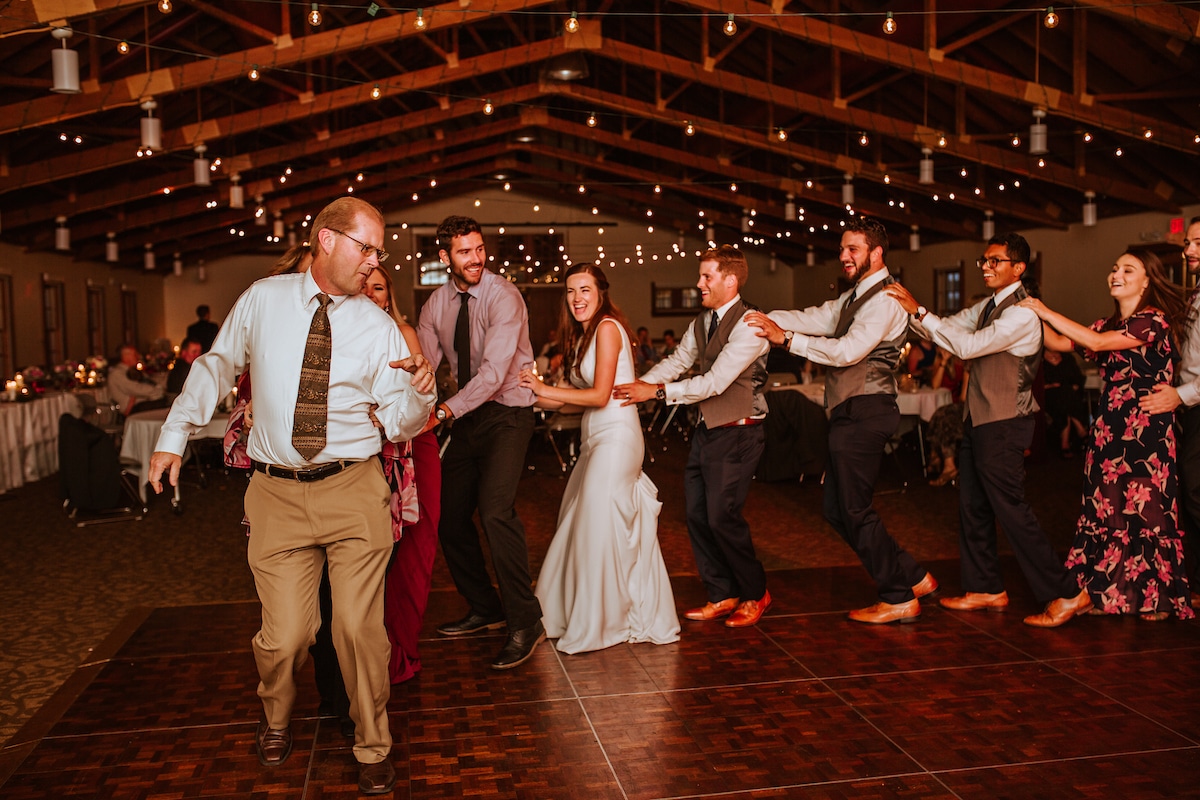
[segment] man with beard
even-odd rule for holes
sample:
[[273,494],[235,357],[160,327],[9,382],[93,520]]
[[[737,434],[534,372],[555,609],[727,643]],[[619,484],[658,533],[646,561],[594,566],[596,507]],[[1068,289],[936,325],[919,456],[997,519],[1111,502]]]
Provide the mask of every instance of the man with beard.
[[[1178,409],[1177,418],[1182,426],[1182,444],[1177,461],[1181,474],[1183,494],[1185,563],[1192,590],[1191,601],[1193,608],[1200,608],[1200,594],[1196,591],[1200,578],[1200,326],[1196,323],[1200,315],[1200,291],[1193,291],[1189,298],[1188,327],[1182,331],[1172,331],[1182,359],[1176,372],[1178,387],[1161,384],[1150,394],[1140,399],[1140,408],[1152,415]],[[1185,236],[1183,257],[1188,274],[1195,278],[1200,275],[1200,215],[1190,220]]]
[[[436,406],[425,430],[454,419],[453,433],[443,459],[439,541],[457,589],[470,605],[466,617],[437,628],[442,636],[459,636],[508,626],[508,639],[490,666],[499,670],[514,668],[528,659],[545,636],[540,605],[532,591],[525,531],[515,511],[516,490],[534,425],[534,393],[519,386],[520,369],[534,364],[525,303],[518,290],[508,280],[488,270],[485,246],[479,223],[468,217],[450,216],[437,229],[440,260],[450,268],[451,280],[434,292],[421,310],[417,333],[423,352],[434,366],[445,356],[458,384],[458,393]],[[471,516],[477,511],[490,549],[499,595],[488,574],[480,538]]]
[[898,303],[881,290],[893,281],[885,263],[888,243],[886,228],[875,219],[859,216],[847,222],[841,241],[840,260],[845,278],[856,283],[852,289],[834,300],[800,311],[751,312],[746,323],[757,329],[757,334],[789,352],[829,367],[824,401],[829,412],[829,456],[824,485],[824,517],[855,551],[877,584],[879,603],[849,612],[850,619],[865,623],[914,622],[921,614],[918,598],[936,591],[938,582],[889,535],[871,500],[886,445],[898,428],[900,416],[896,400],[897,388],[895,372],[906,337],[908,316]]

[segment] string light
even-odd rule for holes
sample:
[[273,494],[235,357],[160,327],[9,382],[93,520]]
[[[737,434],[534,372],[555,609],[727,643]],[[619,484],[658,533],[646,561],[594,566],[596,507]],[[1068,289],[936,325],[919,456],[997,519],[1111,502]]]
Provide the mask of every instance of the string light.
[[869,137],[865,131],[860,133],[858,142],[861,146],[865,147],[869,145]]
[[322,23],[322,16],[317,3],[315,2],[311,4],[311,9],[307,16],[308,23],[313,27],[319,27]]
[[496,109],[490,100],[485,100],[482,111],[486,115],[492,115]]
[[1083,141],[1086,143],[1090,143],[1093,139],[1093,135],[1089,132],[1084,132],[1083,137]]
[[248,74],[248,78],[252,81],[257,81],[260,77],[260,73],[256,64],[252,66],[252,67]]
[[1123,148],[1119,147],[1115,149],[1115,154],[1118,158],[1119,157],[1123,156]]
[[565,24],[565,29],[567,33],[577,33],[579,29],[579,22],[577,17],[577,13],[573,11],[570,17]]
[[437,184],[437,180],[435,179],[431,179],[429,183],[431,189],[432,188],[436,188]]
[[427,22],[424,16],[422,8],[417,8],[417,16],[413,27],[418,31],[424,31],[427,26]]
[[1060,21],[1059,17],[1055,12],[1053,6],[1049,6],[1046,10],[1046,13],[1043,22],[1044,26],[1048,29],[1052,29],[1057,27]]
[[788,138],[788,132],[783,128],[781,127],[776,129],[776,137],[778,141],[782,142],[786,142]]
[[507,182],[505,182],[503,186],[503,190],[507,192],[511,190],[511,183]]
[[734,36],[737,32],[737,26],[734,18],[734,14],[730,13],[722,29],[725,34],[730,37]]
[[587,127],[597,127],[598,121],[595,112],[591,112],[586,120]]
[[582,194],[586,193],[586,187],[583,183],[578,186],[578,191],[581,195]]
[[696,131],[695,126],[690,121],[686,121],[685,124],[684,131],[687,136],[693,136]]
[[117,50],[119,54],[124,55],[128,54],[130,51],[130,46],[127,41],[122,40],[117,46]]
[[371,98],[374,100],[379,100],[382,96],[382,92],[379,84],[377,82],[373,88],[371,92]]
[[657,194],[661,194],[661,185],[657,184],[654,187],[654,193]]
[[164,14],[170,13],[173,9],[172,0],[158,0],[157,7],[160,12]]
[[883,27],[885,34],[890,35],[894,35],[898,28],[897,24],[891,11],[887,12]]
[[937,142],[937,146],[943,148],[947,146],[947,140],[945,136],[940,133]]
[[738,190],[738,187],[736,183],[731,183],[729,188],[730,192],[734,192],[735,194]]
[[364,173],[360,172],[355,175],[356,176],[355,180],[358,182],[362,182],[364,179]]
[[1020,146],[1021,142],[1019,135],[1014,134],[1011,140],[1011,144],[1014,148]]
[[1143,131],[1143,137],[1148,140],[1153,138],[1153,130],[1148,128]]

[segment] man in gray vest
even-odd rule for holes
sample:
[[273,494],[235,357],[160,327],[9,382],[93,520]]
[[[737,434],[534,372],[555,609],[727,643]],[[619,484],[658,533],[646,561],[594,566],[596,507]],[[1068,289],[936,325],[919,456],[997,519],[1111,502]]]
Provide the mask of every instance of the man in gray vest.
[[1038,406],[1032,395],[1032,385],[1040,365],[1043,346],[1042,323],[1030,309],[1015,305],[1028,296],[1021,281],[1031,253],[1027,241],[1017,233],[993,236],[978,264],[993,296],[945,320],[926,311],[902,286],[894,285],[887,290],[915,320],[917,331],[968,363],[970,372],[963,435],[959,452],[961,572],[964,595],[941,599],[942,606],[958,611],[1005,610],[1009,601],[998,566],[996,522],[1000,523],[1038,603],[1046,605],[1043,612],[1025,618],[1024,623],[1039,627],[1058,627],[1092,606],[1087,590],[1081,590],[1054,551],[1024,496],[1024,452],[1032,443]]
[[824,517],[855,551],[878,586],[878,603],[849,612],[850,619],[865,623],[914,622],[921,614],[919,598],[937,590],[937,580],[890,536],[872,504],[874,487],[886,446],[900,424],[895,373],[907,332],[908,318],[902,308],[882,291],[892,280],[885,262],[889,238],[883,225],[875,219],[859,216],[847,222],[841,241],[840,259],[845,277],[856,284],[840,297],[801,311],[779,311],[748,314],[747,323],[757,329],[758,335],[794,354],[829,367],[824,401],[829,412],[829,456],[824,485]]
[[[701,419],[695,433],[684,477],[688,529],[699,574],[708,594],[707,604],[685,612],[686,618],[699,621],[724,619],[729,628],[755,625],[771,603],[761,562],[757,559],[747,523],[742,512],[765,440],[762,423],[768,410],[762,390],[766,377],[766,345],[741,323],[749,308],[739,295],[749,273],[744,253],[729,245],[707,250],[700,258],[698,286],[705,311],[688,328],[675,351],[644,374],[639,381],[615,386],[612,395],[627,405],[658,397],[670,405],[699,403]],[[694,364],[700,374],[683,380],[675,380]]]
[[[1200,608],[1200,538],[1200,323],[1200,288],[1189,295],[1189,322],[1184,331],[1175,333],[1181,361],[1176,371],[1177,388],[1164,383],[1140,400],[1140,408],[1151,414],[1166,413],[1176,409],[1182,430],[1181,444],[1178,456],[1182,494],[1185,564],[1192,588],[1191,603],[1194,608]],[[1187,271],[1193,277],[1200,276],[1200,215],[1191,219],[1185,233],[1183,257]]]

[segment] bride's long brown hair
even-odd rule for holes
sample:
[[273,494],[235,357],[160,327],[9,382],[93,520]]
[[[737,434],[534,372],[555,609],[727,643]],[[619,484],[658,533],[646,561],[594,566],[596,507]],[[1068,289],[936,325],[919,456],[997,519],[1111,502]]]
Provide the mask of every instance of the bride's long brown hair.
[[614,318],[622,328],[626,339],[632,338],[626,316],[612,303],[609,293],[609,284],[603,270],[598,266],[591,263],[576,263],[565,273],[564,284],[572,275],[587,274],[593,277],[599,293],[599,301],[596,312],[586,324],[578,322],[571,312],[565,290],[560,315],[559,338],[563,348],[564,368],[564,375],[571,375],[572,368],[579,375],[579,359],[589,346],[594,338],[597,327],[605,317]]

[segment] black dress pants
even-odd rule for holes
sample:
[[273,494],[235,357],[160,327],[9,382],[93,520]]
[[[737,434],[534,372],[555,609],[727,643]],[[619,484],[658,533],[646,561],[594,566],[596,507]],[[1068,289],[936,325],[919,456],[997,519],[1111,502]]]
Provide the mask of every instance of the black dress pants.
[[829,455],[824,484],[824,517],[855,551],[877,585],[879,599],[892,605],[915,599],[911,588],[923,579],[927,571],[890,536],[873,505],[874,489],[887,443],[897,430],[900,416],[894,395],[873,394],[850,397],[832,410],[829,421]]
[[965,591],[994,594],[1005,591],[998,561],[996,523],[1000,524],[1013,550],[1019,565],[1039,605],[1055,599],[1075,597],[1081,590],[1055,552],[1025,498],[1025,477],[1024,452],[1031,444],[1035,427],[1034,417],[1019,417],[974,426],[969,418],[964,424],[964,435],[959,449],[960,535],[962,586]]
[[[516,494],[534,424],[533,409],[509,407],[490,401],[454,422],[442,465],[441,519],[439,525],[439,541],[456,587],[475,613],[491,618],[506,617],[510,632],[530,627],[542,618],[540,605],[532,590],[525,530],[515,510]],[[476,510],[490,549],[499,595],[489,576],[479,533],[473,518]]]
[[725,599],[760,600],[766,593],[765,570],[756,556],[748,523],[742,515],[755,470],[764,448],[764,426],[760,424],[709,429],[702,423],[695,431],[684,475],[687,526],[699,575],[706,588],[708,600],[715,603]]

